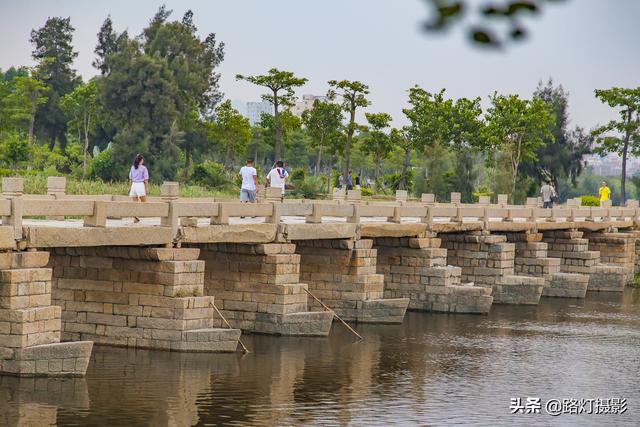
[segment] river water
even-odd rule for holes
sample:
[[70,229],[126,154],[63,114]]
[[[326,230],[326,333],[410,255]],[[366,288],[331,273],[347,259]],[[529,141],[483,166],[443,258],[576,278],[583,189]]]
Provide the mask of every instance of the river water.
[[[357,329],[366,339],[356,343],[340,324],[334,324],[330,338],[301,338],[252,335],[242,337],[252,352],[248,354],[187,354],[125,349],[96,346],[85,379],[22,379],[0,376],[0,425],[92,425],[163,426],[214,425],[521,425],[640,425],[640,290],[627,290],[624,294],[589,293],[586,300],[543,299],[539,306],[493,306],[489,316],[409,313],[403,325],[358,325]],[[553,417],[545,412],[546,400],[623,398],[627,400],[627,411],[621,415],[584,415],[565,414]],[[521,398],[523,406],[528,397],[541,398],[541,414],[511,414],[511,398]],[[534,401],[527,409],[536,410]]]

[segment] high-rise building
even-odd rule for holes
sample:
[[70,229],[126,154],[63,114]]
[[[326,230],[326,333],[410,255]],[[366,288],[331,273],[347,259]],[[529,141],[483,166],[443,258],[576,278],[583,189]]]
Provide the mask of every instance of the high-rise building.
[[249,120],[252,126],[260,122],[262,113],[266,113],[272,115],[274,114],[273,107],[272,103],[265,101],[261,101],[257,102],[246,102],[246,116]]
[[328,102],[328,98],[325,96],[321,96],[309,94],[302,95],[302,99],[295,103],[290,109],[291,113],[297,116],[301,116],[303,112],[307,110],[312,108],[315,100],[318,100],[322,102]]

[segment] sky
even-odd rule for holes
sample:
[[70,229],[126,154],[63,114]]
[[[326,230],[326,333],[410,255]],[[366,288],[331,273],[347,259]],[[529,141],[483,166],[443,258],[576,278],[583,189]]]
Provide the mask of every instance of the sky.
[[[593,93],[595,88],[640,86],[640,0],[568,0],[546,5],[541,15],[524,21],[531,35],[527,40],[497,52],[475,47],[468,42],[460,26],[441,36],[423,32],[420,28],[431,12],[423,0],[185,0],[177,1],[165,0],[166,7],[173,10],[172,19],[180,19],[187,9],[193,10],[195,23],[202,38],[212,31],[226,46],[225,59],[219,70],[222,74],[220,86],[227,99],[249,101],[260,99],[261,88],[235,80],[235,74],[260,74],[273,67],[292,71],[310,80],[297,94],[326,94],[328,79],[360,80],[370,86],[371,112],[389,112],[397,126],[407,123],[401,111],[406,105],[407,89],[417,84],[430,91],[446,88],[450,98],[481,96],[486,107],[488,95],[495,91],[530,97],[539,81],[552,78],[569,92],[569,109],[572,126],[578,125],[588,129],[617,117],[617,113],[597,100]],[[107,15],[111,15],[116,31],[128,30],[130,34],[139,34],[157,10],[162,0],[103,0],[99,2],[75,0],[0,0],[0,68],[5,69],[12,65],[33,65],[29,36],[31,29],[41,27],[49,16],[69,16],[75,29],[74,46],[79,53],[74,66],[85,80],[98,73],[91,65],[97,39],[96,34]],[[479,0],[469,0],[474,6]]]

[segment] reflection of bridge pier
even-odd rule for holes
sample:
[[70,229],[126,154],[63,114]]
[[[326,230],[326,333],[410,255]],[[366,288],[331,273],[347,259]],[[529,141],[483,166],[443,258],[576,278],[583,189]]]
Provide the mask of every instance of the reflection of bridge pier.
[[90,403],[87,387],[86,380],[82,378],[31,378],[0,376],[0,425],[30,426],[39,425],[56,425],[58,409],[63,408],[81,411],[89,409]]
[[[132,402],[137,410],[133,413],[120,414],[116,409],[108,414],[93,412],[83,421],[88,425],[112,424],[168,426],[182,426],[195,425],[201,421],[199,410],[201,403],[197,400],[210,392],[212,385],[220,377],[238,377],[238,354],[216,354],[152,351],[126,348],[98,347],[93,354],[95,373],[87,380],[89,397],[92,402],[106,402],[104,407],[117,408],[125,402]],[[96,376],[107,376],[108,381]]]

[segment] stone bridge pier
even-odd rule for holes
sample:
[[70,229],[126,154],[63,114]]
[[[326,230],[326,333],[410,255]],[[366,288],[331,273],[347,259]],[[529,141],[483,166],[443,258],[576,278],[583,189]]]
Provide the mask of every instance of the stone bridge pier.
[[544,235],[540,233],[506,233],[507,240],[515,245],[515,261],[514,266],[516,274],[545,278],[545,286],[542,295],[548,297],[561,297],[584,298],[586,294],[589,280],[589,276],[584,274],[561,272],[562,259],[558,258],[552,258],[548,256],[548,243],[542,241]]
[[373,248],[373,239],[327,239],[325,240],[301,240],[296,242],[296,253],[300,254],[300,269],[302,281],[308,284],[311,291],[321,300],[345,320],[367,323],[402,323],[409,302],[409,298],[384,298],[384,285],[385,275],[377,273],[377,250]]
[[53,302],[62,308],[62,336],[66,341],[91,340],[97,343],[117,346],[193,352],[235,352],[240,334],[239,329],[224,329],[215,327],[214,320],[218,317],[212,306],[215,297],[203,296],[204,278],[204,262],[198,260],[199,249],[146,248],[142,247],[80,247],[76,248],[52,248],[49,265],[53,268]]
[[205,294],[215,295],[218,307],[233,326],[251,332],[281,335],[294,335],[325,336],[329,334],[334,314],[319,307],[316,311],[309,311],[309,299],[305,290],[308,286],[300,281],[300,255],[295,253],[296,245],[289,243],[265,243],[257,244],[235,243],[211,243],[200,245],[201,251],[200,259],[205,262]]
[[584,237],[588,239],[588,248],[592,251],[598,251],[600,254],[600,262],[604,264],[619,266],[624,269],[625,281],[627,284],[633,282],[635,269],[636,257],[636,244],[638,240],[635,232],[631,233],[627,232],[585,232]]
[[377,272],[383,274],[385,283],[384,294],[385,298],[409,298],[409,310],[436,312],[467,313],[485,314],[489,312],[493,301],[492,288],[476,286],[472,283],[461,283],[462,267],[447,265],[447,249],[441,247],[441,239],[434,236],[417,238],[401,237],[382,237],[374,239],[374,245],[377,250]]
[[548,256],[561,259],[561,272],[585,274],[589,276],[588,291],[607,291],[622,292],[628,279],[628,275],[624,267],[615,265],[608,265],[600,263],[600,252],[589,248],[589,240],[583,237],[584,232],[575,230],[543,231],[543,241],[548,244]]
[[442,239],[443,246],[447,249],[447,263],[462,268],[462,282],[472,282],[476,285],[492,288],[493,302],[499,304],[521,304],[534,305],[538,304],[545,285],[544,278],[518,274],[515,271],[515,244],[507,242],[507,237],[503,235],[490,235],[485,232],[473,232],[462,233],[442,233],[438,236]]
[[46,268],[49,258],[49,252],[34,252],[8,252],[0,254],[0,372],[21,376],[34,376],[47,375],[52,376],[85,375],[93,345],[92,341],[61,343],[61,308],[52,304],[52,269]]

